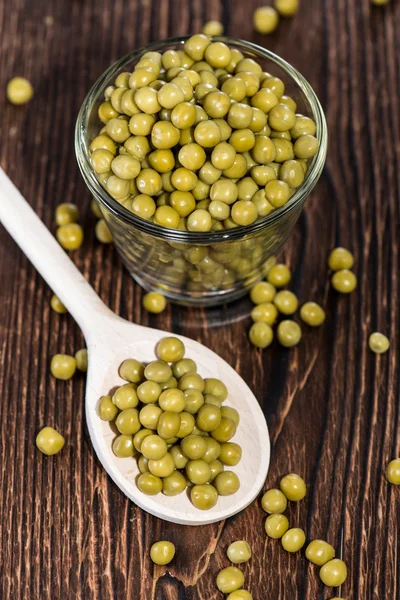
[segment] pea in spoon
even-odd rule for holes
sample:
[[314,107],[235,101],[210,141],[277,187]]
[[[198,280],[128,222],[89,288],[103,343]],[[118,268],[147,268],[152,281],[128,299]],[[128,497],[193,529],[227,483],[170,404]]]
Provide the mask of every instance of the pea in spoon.
[[268,471],[270,455],[270,443],[266,421],[258,402],[248,386],[232,367],[216,354],[201,344],[191,339],[178,335],[186,347],[186,356],[194,359],[198,366],[198,372],[204,377],[217,377],[224,381],[229,391],[226,404],[239,410],[241,420],[234,441],[241,445],[243,452],[242,460],[234,469],[242,482],[238,492],[232,496],[220,497],[214,509],[204,512],[194,507],[185,493],[172,497],[162,495],[148,496],[139,491],[135,482],[138,472],[135,460],[118,458],[113,454],[111,446],[115,436],[108,423],[101,420],[97,413],[99,399],[117,385],[124,383],[118,374],[119,366],[125,358],[136,358],[144,362],[149,362],[154,359],[154,349],[159,340],[166,336],[166,332],[141,326],[127,321],[116,315],[104,304],[49,231],[0,167],[0,220],[4,226],[52,289],[64,304],[83,332],[87,345],[89,366],[87,376],[85,407],[88,428],[92,443],[100,461],[109,475],[128,498],[141,508],[155,516],[176,523],[188,525],[201,525],[225,519],[241,511],[254,500],[262,488]]

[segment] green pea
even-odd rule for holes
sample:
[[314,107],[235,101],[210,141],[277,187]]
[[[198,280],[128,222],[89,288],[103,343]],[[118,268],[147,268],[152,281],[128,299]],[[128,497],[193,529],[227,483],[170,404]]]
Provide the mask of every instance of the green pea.
[[139,412],[134,408],[130,408],[121,411],[118,415],[115,421],[116,426],[121,434],[133,435],[139,431],[141,424],[139,420]]
[[141,408],[139,415],[139,419],[142,426],[148,429],[153,430],[157,430],[159,420],[162,413],[163,413],[162,409],[154,404],[148,404]]
[[178,495],[183,492],[186,488],[186,479],[183,474],[178,471],[174,471],[171,475],[163,478],[162,482],[163,486],[162,491],[164,495],[169,496],[174,496]]
[[283,547],[287,552],[292,553],[299,551],[304,545],[306,540],[305,535],[303,530],[299,528],[293,528],[286,531],[286,533],[282,536],[281,541]]
[[270,514],[281,514],[286,510],[287,506],[287,500],[283,492],[277,489],[270,489],[263,495],[261,503],[264,511]]
[[146,437],[142,442],[141,447],[141,451],[144,457],[150,460],[159,460],[164,457],[167,452],[167,445],[165,441],[157,435],[151,435]]
[[231,566],[222,570],[218,573],[216,582],[219,590],[224,594],[228,594],[237,590],[243,586],[244,582],[244,574],[240,569],[236,567]]
[[225,442],[220,445],[220,452],[219,457],[214,457],[219,459],[223,464],[229,466],[233,466],[237,465],[240,461],[242,456],[242,448],[238,444],[230,442]]
[[211,432],[211,436],[220,443],[229,441],[236,433],[236,426],[235,422],[231,419],[226,417],[221,417],[221,421],[217,428],[216,428]]
[[138,487],[141,492],[147,495],[156,495],[162,491],[162,479],[148,472],[144,472],[138,477],[137,482]]
[[204,484],[202,485],[194,485],[191,490],[190,495],[193,505],[197,508],[201,510],[208,510],[214,507],[218,500],[218,493],[215,487],[209,484]]
[[223,401],[227,399],[228,395],[228,391],[226,385],[220,380],[216,378],[207,378],[204,382],[204,394],[211,394],[218,397]]
[[65,443],[64,437],[54,429],[48,426],[42,429],[38,434],[36,438],[36,445],[41,452],[45,454],[50,456],[55,454],[59,452],[63,447]]
[[173,374],[178,380],[188,373],[197,373],[197,365],[192,359],[184,358],[176,362],[173,366]]
[[178,469],[184,469],[189,459],[182,453],[180,446],[175,445],[177,446],[172,446],[169,451],[174,461],[175,468]]
[[199,390],[191,388],[184,390],[185,407],[184,410],[192,415],[196,414],[201,407],[205,403],[203,394]]
[[289,527],[289,521],[285,515],[276,513],[277,514],[272,514],[266,519],[265,524],[265,529],[266,533],[270,538],[275,539],[280,539],[288,531]]
[[52,357],[50,368],[52,374],[55,378],[63,380],[67,380],[71,378],[74,374],[76,370],[76,359],[72,356],[61,354],[57,354]]
[[227,554],[228,558],[232,563],[237,564],[243,563],[249,561],[252,555],[252,552],[250,546],[246,541],[242,540],[238,540],[230,544],[227,550]]
[[239,490],[240,486],[240,482],[238,476],[232,471],[224,471],[217,475],[214,481],[214,484],[217,490],[219,495],[224,496],[231,495],[235,493]]
[[135,455],[135,448],[134,448],[132,435],[123,434],[118,436],[113,442],[112,449],[115,455],[120,458],[124,458],[131,457]]
[[194,428],[195,424],[195,420],[192,414],[185,411],[179,414],[180,420],[180,426],[178,431],[176,434],[176,438],[182,438],[186,437],[191,434]]
[[177,435],[181,425],[181,419],[179,413],[169,411],[165,411],[160,415],[157,426],[157,432],[160,437],[166,440],[173,437]]
[[209,464],[205,461],[201,459],[191,460],[186,464],[185,471],[188,478],[193,484],[205,484],[210,480],[211,476],[211,470]]
[[144,376],[144,366],[140,362],[135,359],[125,359],[122,363],[119,369],[119,373],[122,379],[135,384],[141,382]]
[[325,586],[332,587],[339,587],[344,583],[347,578],[347,569],[346,565],[342,560],[338,559],[332,559],[322,566],[320,570],[320,577]]
[[137,389],[137,394],[140,401],[146,404],[154,403],[158,400],[160,396],[162,391],[160,386],[157,382],[151,381],[146,381],[139,385]]
[[147,365],[144,371],[144,375],[148,381],[152,381],[158,383],[164,383],[169,380],[172,376],[172,370],[167,363],[161,360],[157,360],[152,362]]
[[112,401],[111,396],[103,396],[100,400],[98,407],[98,413],[101,419],[105,421],[114,421],[119,411]]
[[134,436],[133,439],[133,444],[135,449],[139,452],[141,451],[141,445],[143,441],[147,436],[152,435],[153,435],[153,431],[150,429],[141,428]]
[[322,566],[334,558],[335,554],[335,550],[331,545],[326,542],[322,540],[314,540],[306,547],[306,558],[311,562],[319,566]]
[[149,459],[148,467],[150,472],[154,475],[161,478],[167,477],[171,475],[174,471],[175,467],[173,458],[170,453],[167,452],[161,459]]
[[203,431],[209,432],[217,428],[221,421],[221,414],[219,408],[210,404],[206,404],[200,408],[197,415],[196,422],[197,426]]
[[171,362],[175,363],[182,360],[184,356],[185,352],[185,347],[182,341],[177,338],[173,337],[162,338],[158,344],[156,350],[158,356],[162,361],[167,362]]
[[207,448],[207,444],[203,436],[197,435],[189,435],[181,441],[181,444],[180,444],[182,452],[188,459],[193,460],[197,460],[202,458],[206,452]]

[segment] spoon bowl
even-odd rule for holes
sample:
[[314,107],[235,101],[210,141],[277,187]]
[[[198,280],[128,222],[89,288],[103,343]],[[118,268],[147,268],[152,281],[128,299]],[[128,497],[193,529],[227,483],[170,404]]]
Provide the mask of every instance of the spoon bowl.
[[241,446],[243,453],[242,459],[234,469],[242,485],[236,494],[219,498],[216,506],[205,512],[194,507],[185,493],[172,497],[162,495],[147,496],[138,489],[135,481],[139,473],[135,459],[117,458],[112,451],[112,443],[115,435],[109,423],[101,420],[97,412],[99,399],[117,386],[125,383],[118,374],[120,364],[127,358],[135,358],[145,363],[155,360],[155,348],[160,339],[172,334],[131,323],[115,315],[100,299],[3,171],[0,168],[0,220],[24,252],[67,308],[83,331],[88,349],[88,367],[85,406],[87,423],[92,443],[100,461],[109,475],[129,499],[146,511],[164,520],[187,525],[201,525],[225,519],[241,511],[254,500],[262,488],[268,471],[270,455],[270,443],[266,421],[257,400],[245,382],[231,366],[211,350],[191,339],[176,334],[185,344],[186,356],[196,361],[200,375],[205,378],[214,377],[221,379],[227,386],[229,394],[224,404],[236,408],[240,414],[240,422],[233,440]]

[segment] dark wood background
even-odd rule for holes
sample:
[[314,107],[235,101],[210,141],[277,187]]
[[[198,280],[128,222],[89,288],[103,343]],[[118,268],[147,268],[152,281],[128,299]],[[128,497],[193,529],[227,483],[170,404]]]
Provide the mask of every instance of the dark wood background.
[[[351,600],[400,599],[400,489],[388,485],[383,474],[386,463],[400,452],[399,343],[400,47],[400,2],[395,0],[386,8],[372,8],[368,0],[303,0],[299,15],[283,22],[273,37],[254,34],[251,19],[257,0],[79,0],[52,2],[45,0],[0,0],[0,163],[48,226],[54,231],[54,206],[63,201],[74,201],[81,207],[86,235],[85,244],[72,258],[111,309],[129,319],[195,337],[220,354],[240,372],[260,399],[270,427],[273,454],[267,486],[275,486],[286,471],[301,472],[308,484],[308,499],[288,510],[291,523],[306,528],[308,538],[322,537],[334,544],[349,566],[349,576],[340,594]],[[94,219],[89,210],[90,199],[77,169],[73,148],[74,121],[86,91],[109,64],[127,52],[159,38],[194,32],[210,17],[222,20],[229,35],[264,44],[294,64],[310,81],[325,107],[331,137],[326,170],[283,254],[295,272],[293,288],[302,300],[319,300],[327,308],[327,323],[317,331],[306,330],[299,348],[287,351],[275,345],[263,353],[251,347],[247,338],[250,304],[247,299],[227,309],[202,311],[171,307],[161,316],[151,317],[141,310],[141,291],[124,270],[114,248],[101,246],[94,238]],[[84,344],[80,331],[69,316],[57,316],[49,307],[51,292],[3,229],[0,233],[0,599],[57,599],[218,600],[214,576],[227,563],[226,548],[232,540],[243,538],[251,543],[255,557],[245,566],[246,586],[257,600],[297,600],[330,598],[336,594],[320,585],[316,568],[305,560],[304,553],[289,556],[263,533],[264,516],[257,502],[229,522],[198,528],[177,527],[147,515],[126,499],[100,467],[90,442],[84,419],[84,376],[63,384],[49,376],[49,358],[58,351],[72,353]],[[338,296],[330,290],[326,262],[329,250],[339,243],[353,250],[360,285],[351,297]],[[60,455],[49,459],[35,450],[36,431],[48,423],[64,433],[67,445]],[[35,98],[26,107],[14,107],[5,101],[6,80],[17,74],[28,76],[35,88]],[[151,543],[162,538],[175,542],[178,554],[168,570],[152,566],[148,554]],[[380,358],[368,351],[368,335],[377,329],[390,335],[391,351]]]

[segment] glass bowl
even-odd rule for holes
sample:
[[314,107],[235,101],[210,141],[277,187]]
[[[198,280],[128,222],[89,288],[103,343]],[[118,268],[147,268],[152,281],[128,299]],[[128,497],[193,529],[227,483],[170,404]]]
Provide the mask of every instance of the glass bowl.
[[107,69],[91,89],[83,103],[77,119],[75,135],[75,149],[80,170],[91,193],[97,202],[112,233],[114,242],[125,265],[135,280],[146,290],[160,292],[172,302],[202,306],[213,306],[234,300],[245,294],[252,285],[263,277],[292,230],[302,211],[305,201],[318,181],[325,163],[328,137],[325,116],[316,94],[302,75],[288,63],[270,51],[252,43],[227,37],[213,37],[214,41],[223,41],[231,47],[240,50],[245,57],[256,59],[263,69],[284,80],[287,94],[293,96],[297,104],[297,112],[313,117],[316,124],[316,135],[320,144],[319,151],[309,164],[309,168],[304,182],[285,205],[250,225],[205,233],[165,228],[136,216],[116,200],[112,198],[101,184],[90,163],[89,145],[102,126],[97,115],[98,106],[104,99],[104,89],[113,83],[119,72],[131,71],[144,53],[151,51],[161,52],[182,49],[187,36],[153,43],[129,54]]

